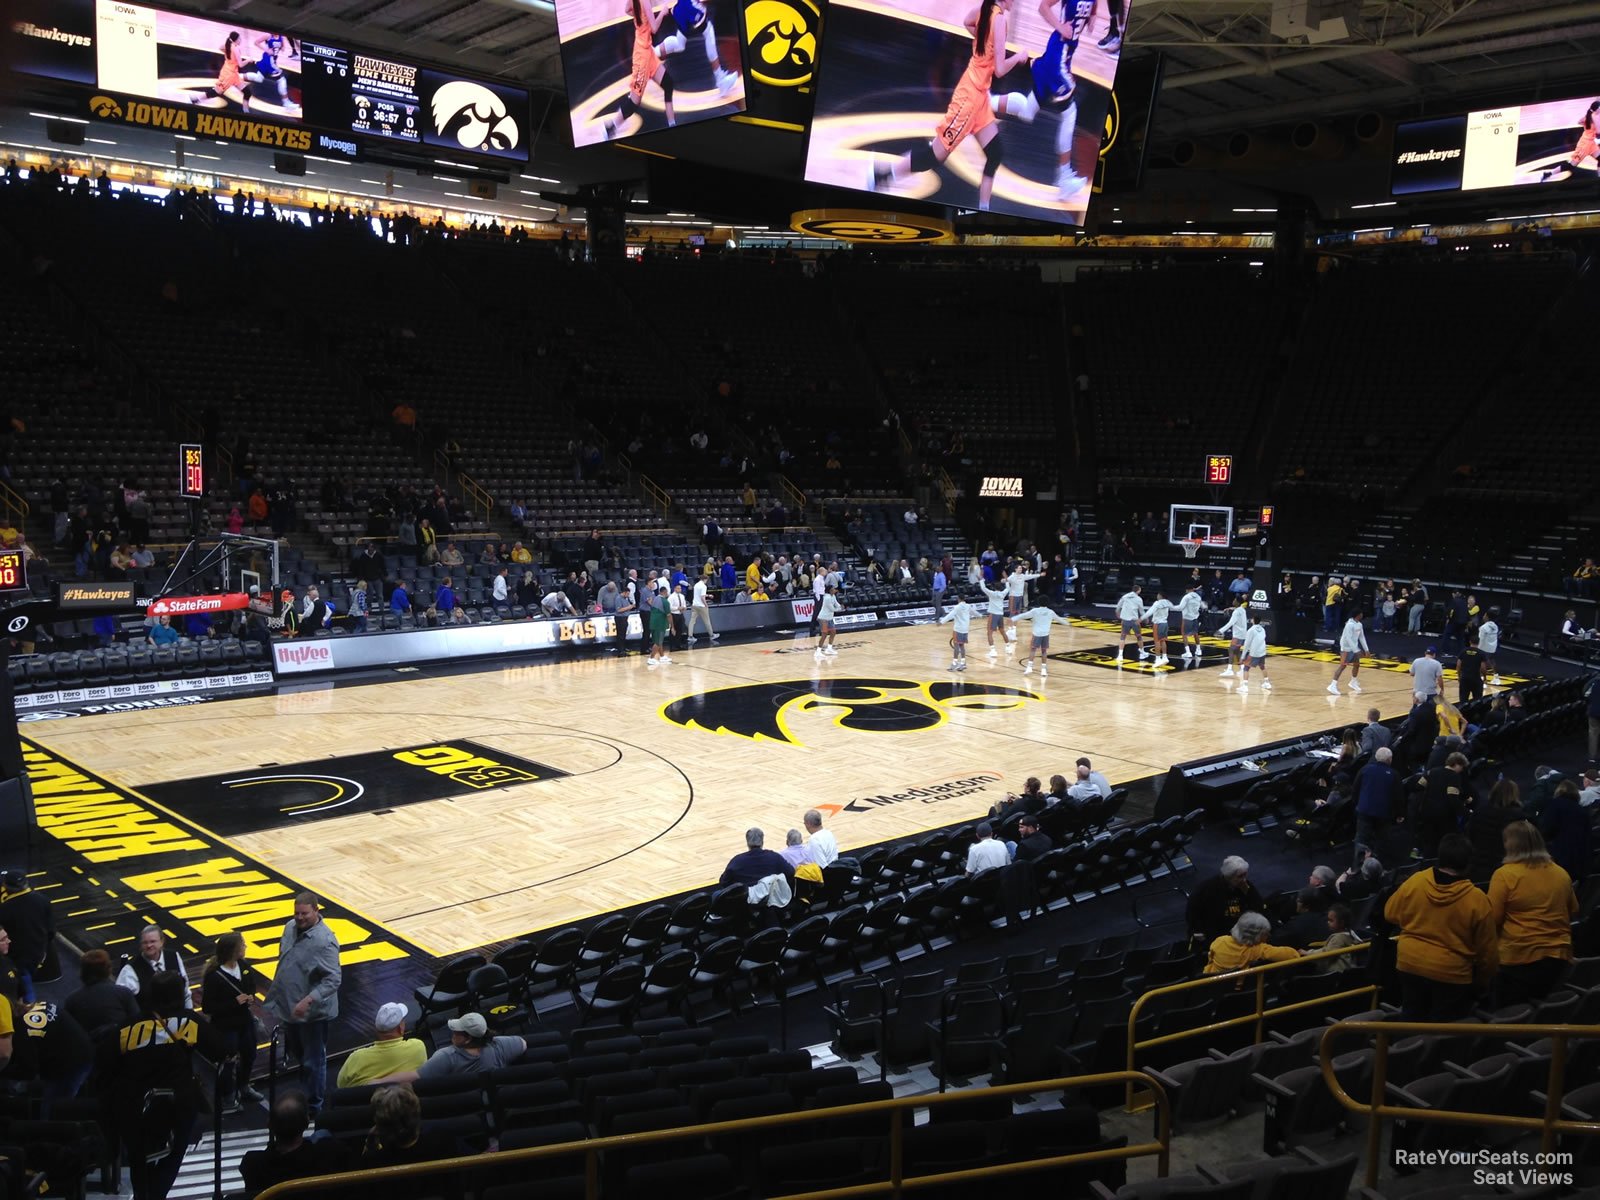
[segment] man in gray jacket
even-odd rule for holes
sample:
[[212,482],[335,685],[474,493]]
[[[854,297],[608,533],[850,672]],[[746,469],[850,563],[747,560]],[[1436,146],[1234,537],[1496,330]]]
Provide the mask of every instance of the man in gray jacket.
[[338,991],[342,977],[339,942],[321,917],[317,897],[306,891],[295,897],[293,918],[284,929],[276,972],[265,1004],[283,1022],[287,1051],[299,1060],[300,1077],[312,1118],[320,1111],[325,1097],[327,1041],[330,1024],[338,1015]]

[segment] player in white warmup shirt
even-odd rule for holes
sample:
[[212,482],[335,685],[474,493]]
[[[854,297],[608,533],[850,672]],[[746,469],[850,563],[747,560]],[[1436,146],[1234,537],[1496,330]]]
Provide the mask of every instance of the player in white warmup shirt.
[[[1236,690],[1241,695],[1248,691],[1249,673],[1253,666],[1261,671],[1263,689],[1270,690],[1272,686],[1266,667],[1267,641],[1266,631],[1259,618],[1251,614],[1243,643],[1241,679]],[[1245,612],[1242,607],[1236,612]]]
[[971,621],[975,613],[973,606],[963,597],[939,619],[939,623],[953,623],[954,628],[951,636],[952,656],[950,670],[963,671],[967,670],[966,651]]
[[1173,605],[1165,598],[1164,591],[1158,588],[1155,599],[1149,607],[1143,610],[1142,617],[1151,621],[1155,657],[1154,666],[1167,665],[1168,661],[1166,651],[1168,620]]
[[834,646],[835,632],[834,617],[842,607],[838,599],[836,586],[829,583],[817,609],[819,621],[819,636],[814,658],[818,661],[837,656],[837,651]]
[[1239,662],[1244,637],[1249,627],[1249,619],[1247,607],[1242,603],[1231,611],[1228,619],[1218,632],[1220,636],[1225,636],[1230,639],[1229,654],[1229,666],[1221,673],[1223,677],[1232,677]]
[[1182,658],[1186,660],[1192,659],[1198,663],[1202,653],[1200,642],[1200,615],[1204,605],[1199,589],[1199,582],[1190,582],[1187,586],[1185,593],[1178,605],[1181,621],[1180,636],[1184,646]]
[[1009,586],[1002,581],[1002,588],[992,589],[985,583],[980,583],[980,587],[987,598],[986,611],[987,618],[988,656],[992,658],[997,657],[998,652],[994,643],[995,633],[1000,633],[1008,652],[1014,651],[1014,646],[1005,636],[1005,603],[1009,593]]
[[1127,638],[1131,633],[1134,638],[1140,661],[1148,657],[1142,641],[1141,624],[1144,611],[1141,596],[1141,586],[1135,584],[1130,591],[1124,594],[1117,603],[1117,614],[1121,625],[1116,662],[1121,664]]
[[1487,681],[1492,685],[1501,685],[1501,680],[1498,674],[1495,658],[1498,648],[1500,628],[1494,618],[1498,610],[1490,609],[1478,630],[1478,638],[1479,648],[1484,658],[1485,673],[1492,677]]
[[1016,616],[1017,623],[1027,621],[1031,623],[1031,640],[1029,652],[1022,668],[1024,675],[1032,671],[1032,660],[1036,653],[1040,659],[1039,676],[1046,679],[1051,624],[1058,623],[1070,627],[1070,621],[1044,605],[1039,605]]
[[1005,580],[1007,595],[1007,611],[1012,623],[1006,634],[1008,640],[1014,643],[1018,637],[1017,626],[1021,619],[1020,615],[1026,603],[1026,590],[1028,582],[1042,577],[1037,572],[1029,573],[1025,572],[1025,565],[1019,561]]
[[1351,668],[1350,692],[1359,694],[1362,690],[1358,680],[1362,654],[1371,654],[1365,637],[1362,611],[1357,609],[1345,623],[1339,641],[1340,659],[1327,690],[1334,695],[1340,694],[1338,682],[1346,666]]

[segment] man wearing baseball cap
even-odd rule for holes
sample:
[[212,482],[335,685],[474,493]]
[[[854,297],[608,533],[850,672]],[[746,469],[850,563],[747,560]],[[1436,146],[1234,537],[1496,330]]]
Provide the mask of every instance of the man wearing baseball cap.
[[436,1080],[490,1071],[514,1062],[526,1051],[525,1039],[515,1036],[490,1037],[488,1023],[482,1014],[470,1012],[447,1022],[451,1035],[451,1045],[436,1050],[418,1069],[393,1073],[376,1082],[389,1083],[410,1083],[419,1080]]
[[422,1065],[428,1055],[422,1041],[405,1037],[409,1010],[403,1003],[389,1002],[379,1006],[374,1019],[374,1043],[352,1052],[337,1076],[337,1086],[343,1088],[363,1085],[398,1071],[414,1071]]

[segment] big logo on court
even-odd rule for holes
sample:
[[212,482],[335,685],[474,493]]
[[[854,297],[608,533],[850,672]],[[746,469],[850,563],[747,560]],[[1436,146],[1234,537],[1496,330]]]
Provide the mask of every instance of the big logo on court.
[[659,712],[664,720],[689,729],[799,746],[809,713],[837,727],[861,733],[886,734],[926,731],[947,723],[953,711],[1014,711],[1045,697],[1025,689],[962,681],[921,681],[872,677],[813,680],[809,679],[751,684],[693,694],[667,703]]

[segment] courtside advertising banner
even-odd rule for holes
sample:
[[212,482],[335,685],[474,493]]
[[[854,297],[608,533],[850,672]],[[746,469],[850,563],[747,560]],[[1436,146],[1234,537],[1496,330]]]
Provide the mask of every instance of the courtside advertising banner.
[[829,6],[826,48],[821,58],[805,175],[812,182],[1075,225],[1083,223],[1105,131],[1130,0],[1056,0],[1040,4],[1001,0],[977,6],[970,0],[836,0]]

